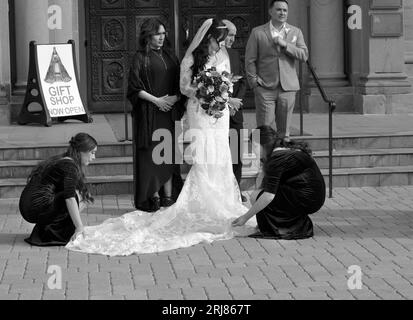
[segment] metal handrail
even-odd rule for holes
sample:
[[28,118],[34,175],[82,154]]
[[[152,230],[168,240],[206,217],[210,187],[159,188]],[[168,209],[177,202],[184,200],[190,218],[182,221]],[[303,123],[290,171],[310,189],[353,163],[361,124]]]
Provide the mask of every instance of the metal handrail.
[[329,104],[329,198],[333,198],[333,114],[336,109],[336,102],[328,97],[314,69],[309,60],[307,60],[307,65],[319,90],[324,101]]

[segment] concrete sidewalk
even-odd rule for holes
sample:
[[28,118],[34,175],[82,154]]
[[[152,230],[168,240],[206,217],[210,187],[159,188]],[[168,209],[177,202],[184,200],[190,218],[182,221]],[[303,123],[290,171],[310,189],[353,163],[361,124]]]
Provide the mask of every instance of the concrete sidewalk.
[[[176,300],[209,300],[332,299],[413,299],[413,187],[388,187],[384,188],[335,189],[334,199],[327,200],[325,207],[312,217],[315,224],[315,238],[303,241],[281,241],[246,239],[242,238],[163,253],[116,258],[74,253],[62,248],[32,248],[23,241],[34,227],[23,221],[18,212],[18,200],[0,200],[0,299],[18,300],[33,299],[56,300],[65,299],[154,300],[159,299]],[[100,197],[84,216],[84,222],[92,225],[133,210],[130,196]],[[53,275],[46,273],[52,265],[62,269],[63,281],[61,290],[51,290],[48,284]],[[353,289],[359,279],[362,286],[361,290]],[[356,266],[352,272],[348,273],[350,266]],[[356,276],[359,267],[361,277]]]

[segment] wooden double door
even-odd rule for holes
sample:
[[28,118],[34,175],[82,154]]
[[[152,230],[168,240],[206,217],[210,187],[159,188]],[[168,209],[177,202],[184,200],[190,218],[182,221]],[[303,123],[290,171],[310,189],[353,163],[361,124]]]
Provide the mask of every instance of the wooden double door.
[[136,51],[140,27],[145,19],[152,17],[158,17],[166,26],[169,40],[178,57],[182,58],[192,38],[205,19],[212,18],[228,19],[234,22],[238,29],[238,35],[234,48],[238,49],[243,57],[246,44],[252,28],[265,22],[267,15],[267,1],[247,0],[91,0],[86,2],[87,35],[88,41],[87,51],[88,79],[88,101],[89,109],[95,113],[116,112],[123,112],[125,97],[125,91],[130,63]]

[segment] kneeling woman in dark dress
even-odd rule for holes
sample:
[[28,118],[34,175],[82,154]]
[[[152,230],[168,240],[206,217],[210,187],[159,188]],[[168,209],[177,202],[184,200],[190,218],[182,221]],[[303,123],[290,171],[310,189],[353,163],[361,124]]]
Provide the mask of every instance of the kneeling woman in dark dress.
[[[246,214],[233,222],[234,227],[242,226],[253,217],[257,216],[259,232],[250,237],[273,239],[294,240],[310,238],[314,235],[312,222],[309,216],[322,208],[325,202],[326,190],[324,179],[307,145],[291,141],[287,142],[277,137],[277,133],[270,127],[264,126],[259,128],[260,144],[253,141],[254,152],[259,155],[263,163],[263,177],[261,189],[254,192],[251,197],[252,207]],[[259,135],[253,134],[253,139]]]
[[85,181],[84,169],[94,160],[97,149],[97,141],[86,133],[80,133],[71,139],[67,152],[63,155],[53,157],[39,164],[29,176],[27,185],[22,193],[19,204],[20,211],[24,219],[30,223],[36,224],[30,237],[24,241],[34,246],[65,246],[71,238],[83,233],[84,229],[80,214],[86,202],[94,202],[89,193]]

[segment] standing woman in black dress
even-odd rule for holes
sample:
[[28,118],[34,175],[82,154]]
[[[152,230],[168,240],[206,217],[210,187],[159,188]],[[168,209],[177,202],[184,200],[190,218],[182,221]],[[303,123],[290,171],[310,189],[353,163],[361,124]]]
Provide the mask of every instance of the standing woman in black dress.
[[[179,85],[180,67],[178,59],[167,47],[166,28],[158,19],[152,18],[147,20],[142,24],[139,42],[140,47],[133,60],[129,78],[128,98],[132,104],[134,159],[134,199],[135,207],[139,210],[150,212],[154,212],[163,207],[170,207],[178,197],[183,185],[180,173],[180,166],[174,164],[175,146],[175,121],[180,121],[185,111],[184,101],[181,99]],[[153,155],[158,150],[157,146],[162,142],[152,141],[153,133],[161,128],[172,136],[172,143],[166,142],[165,147],[171,148],[168,153],[161,154],[161,157],[171,158],[165,163],[154,159]]]
[[[324,180],[319,168],[311,155],[312,153],[307,144],[280,139],[271,127],[265,126],[258,128],[260,143],[253,141],[254,152],[259,156],[263,163],[263,177],[261,189],[254,192],[251,197],[252,207],[246,214],[233,222],[234,227],[242,226],[253,217],[257,216],[259,232],[250,237],[260,238],[292,240],[311,238],[314,234],[312,220],[308,217],[321,209],[325,202],[326,194],[326,188]],[[258,135],[253,134],[254,139]]]
[[36,224],[29,238],[24,241],[34,246],[65,246],[71,238],[83,233],[84,229],[80,214],[86,202],[94,202],[89,193],[85,180],[84,170],[95,158],[97,150],[97,141],[89,135],[81,132],[71,139],[68,149],[65,154],[53,157],[39,164],[32,172],[28,178],[28,182],[20,197],[19,208],[24,219],[30,223]]

